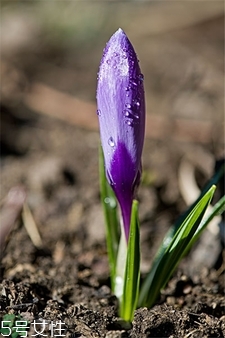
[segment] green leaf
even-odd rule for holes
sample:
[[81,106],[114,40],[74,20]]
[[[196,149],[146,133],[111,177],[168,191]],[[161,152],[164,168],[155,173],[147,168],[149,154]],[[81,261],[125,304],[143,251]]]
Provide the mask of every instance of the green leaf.
[[192,209],[193,209],[205,194],[213,185],[217,185],[221,179],[224,174],[225,170],[225,166],[223,164],[220,168],[213,176],[205,186],[202,190],[199,196],[196,200],[177,220],[171,229],[168,231],[158,252],[157,256],[163,255],[169,243],[172,239],[175,233],[180,226],[184,220],[188,215]]
[[121,304],[120,314],[123,319],[130,322],[133,320],[134,312],[136,308],[137,301],[139,292],[140,274],[140,237],[139,230],[138,207],[138,202],[134,199],[132,206],[131,220],[130,229],[127,252],[126,264],[124,278],[124,283],[123,294]]
[[115,283],[116,265],[119,240],[120,233],[119,229],[119,225],[117,213],[117,201],[114,193],[107,181],[105,173],[104,160],[102,149],[100,146],[99,155],[99,165],[100,181],[101,201],[104,212],[106,231],[106,239],[108,255],[110,268],[111,284],[112,291],[114,291]]
[[193,204],[188,208],[184,214],[180,216],[174,226],[174,230],[173,231],[175,232],[185,218],[189,213],[193,207],[197,204],[209,189],[213,186],[218,184],[224,174],[225,170],[225,166],[223,164],[220,168],[213,176],[205,186],[202,190],[199,196]]
[[210,213],[207,216],[207,217],[202,220],[194,235],[190,241],[183,255],[184,256],[189,252],[191,248],[197,240],[203,231],[210,222],[214,217],[223,213],[225,209],[225,196],[223,196],[212,208]]
[[139,306],[144,302],[144,298],[147,293],[148,293],[149,285],[150,285],[158,266],[160,261],[164,255],[166,250],[178,228],[179,228],[185,219],[191,211],[194,208],[204,195],[212,186],[217,184],[221,179],[224,174],[225,168],[224,164],[220,168],[213,176],[205,186],[197,199],[178,219],[173,226],[167,233],[164,238],[162,243],[156,255],[152,265],[151,270],[147,276],[145,281],[141,289],[140,295],[139,302],[138,301]]
[[185,219],[181,222],[172,238],[166,237],[154,261],[151,269],[141,289],[139,300],[139,306],[144,306],[151,307],[155,302],[161,290],[166,284],[183,256],[183,255],[199,226],[206,209],[210,202],[215,191],[216,187],[212,186],[201,198],[198,202],[193,205]]

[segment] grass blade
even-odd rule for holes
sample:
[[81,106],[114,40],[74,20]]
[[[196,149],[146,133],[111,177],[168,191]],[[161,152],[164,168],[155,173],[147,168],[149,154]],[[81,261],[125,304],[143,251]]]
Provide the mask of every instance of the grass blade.
[[137,302],[139,292],[140,274],[140,240],[139,231],[138,208],[138,202],[134,199],[132,207],[131,219],[130,232],[127,251],[127,255],[125,272],[124,277],[124,288],[121,305],[121,311],[120,316],[126,321],[132,321]]
[[139,300],[139,306],[146,306],[151,307],[155,302],[161,290],[165,285],[174,271],[183,256],[184,253],[189,244],[197,230],[199,226],[206,209],[210,202],[214,193],[216,187],[212,186],[201,198],[198,202],[194,204],[185,219],[180,224],[172,238],[166,244],[166,239],[163,244],[163,248],[158,253],[155,259],[151,270],[146,278],[140,293]]
[[194,235],[188,245],[183,255],[184,256],[186,255],[197,240],[203,231],[213,218],[218,215],[222,214],[225,210],[225,196],[223,196],[212,208],[211,212],[207,215],[207,217],[202,220]]

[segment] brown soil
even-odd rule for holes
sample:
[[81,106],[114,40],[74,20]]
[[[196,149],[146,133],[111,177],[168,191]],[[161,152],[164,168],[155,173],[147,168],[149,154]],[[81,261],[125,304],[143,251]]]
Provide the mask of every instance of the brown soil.
[[[136,311],[132,327],[122,322],[117,315],[118,303],[114,295],[110,293],[109,275],[104,237],[104,228],[99,198],[97,168],[98,134],[78,129],[49,118],[34,117],[31,123],[23,125],[23,131],[35,151],[18,157],[6,156],[3,161],[2,180],[3,191],[7,191],[7,187],[20,183],[26,186],[28,199],[43,242],[43,248],[36,249],[21,221],[17,223],[9,237],[2,261],[1,269],[3,276],[1,306],[1,315],[8,313],[18,314],[31,321],[40,318],[52,321],[60,320],[65,323],[66,337],[223,337],[225,333],[224,318],[224,273],[217,270],[197,267],[198,273],[190,277],[186,272],[185,267],[178,270],[163,293],[156,306],[151,309],[141,308]],[[183,207],[179,199],[172,203],[166,202],[166,187],[161,176],[161,187],[159,178],[152,184],[140,187],[140,199],[144,204],[141,209],[142,229],[143,270],[146,271],[159,242],[168,227]],[[172,154],[174,167],[179,154],[169,152],[165,145],[161,145],[161,151],[168,154],[167,161]],[[145,153],[153,153],[156,143],[146,140]],[[168,165],[166,171],[171,170],[172,164]],[[174,192],[177,187],[174,181]],[[158,162],[163,161],[159,157]],[[37,302],[31,303],[37,298]],[[155,155],[155,166],[157,161]]]

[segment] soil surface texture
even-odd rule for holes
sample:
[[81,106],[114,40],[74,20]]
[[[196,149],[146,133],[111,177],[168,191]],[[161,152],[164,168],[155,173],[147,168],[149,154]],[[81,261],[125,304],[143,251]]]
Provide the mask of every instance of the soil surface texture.
[[[140,338],[149,337],[196,338],[225,337],[225,264],[224,239],[217,223],[209,226],[189,254],[183,260],[153,307],[136,309],[132,323],[125,323],[118,315],[118,301],[111,291],[105,237],[104,219],[100,201],[98,170],[98,157],[99,139],[95,97],[97,72],[103,48],[112,33],[120,26],[125,30],[137,51],[145,81],[147,108],[146,138],[143,153],[143,178],[138,193],[140,203],[141,281],[146,276],[156,252],[166,232],[179,216],[196,197],[196,190],[201,189],[213,173],[216,161],[224,157],[223,115],[224,111],[224,10],[219,1],[201,3],[189,2],[183,7],[173,1],[169,7],[164,3],[132,2],[127,5],[115,2],[105,6],[69,2],[65,8],[58,1],[53,11],[49,1],[32,3],[4,4],[2,13],[1,108],[1,225],[0,230],[1,262],[0,317],[2,322],[18,328],[19,321],[27,322],[27,337],[74,337]],[[23,337],[14,328],[11,334],[12,338]],[[1,328],[1,337],[10,332]],[[217,189],[215,200],[223,193]]]

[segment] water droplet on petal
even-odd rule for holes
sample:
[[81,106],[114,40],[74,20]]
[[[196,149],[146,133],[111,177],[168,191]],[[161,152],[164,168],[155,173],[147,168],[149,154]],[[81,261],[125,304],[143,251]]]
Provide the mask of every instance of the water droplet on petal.
[[116,57],[119,55],[117,54],[119,53],[115,52],[112,54]]
[[127,103],[125,105],[126,108],[131,109],[131,104]]
[[140,101],[138,99],[134,99],[133,102],[136,107],[140,107]]
[[98,108],[96,112],[98,116],[101,116],[101,112]]
[[[125,110],[127,109],[123,110],[123,115],[124,113],[125,117],[130,117],[128,118],[130,119],[125,122],[130,121],[135,118],[135,119],[139,119],[139,117],[138,112],[136,112],[132,110]],[[128,124],[130,125],[129,122]]]
[[108,144],[112,147],[116,146],[115,145],[115,144],[114,140],[111,136],[108,141]]
[[139,115],[134,113],[132,113],[132,115],[135,119],[139,119]]
[[131,81],[131,86],[132,84],[135,88],[137,86],[137,82],[133,79]]
[[144,79],[144,75],[142,74],[141,73],[138,77],[140,81],[143,81]]
[[133,121],[129,120],[126,120],[127,125],[128,125],[132,127],[133,125]]

